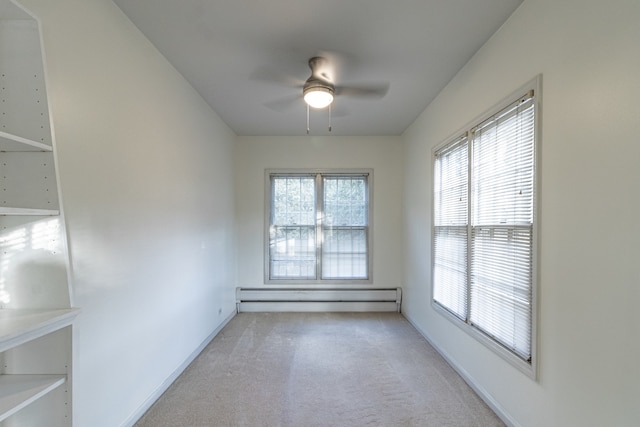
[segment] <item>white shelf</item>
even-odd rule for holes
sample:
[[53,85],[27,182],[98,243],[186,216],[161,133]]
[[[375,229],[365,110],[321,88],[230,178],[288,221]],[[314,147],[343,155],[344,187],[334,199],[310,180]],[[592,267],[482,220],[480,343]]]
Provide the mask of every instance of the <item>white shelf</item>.
[[0,375],[0,422],[4,420],[38,399],[65,383],[66,379],[66,375]]
[[50,152],[52,151],[52,147],[46,144],[32,140],[8,133],[0,131],[0,151],[41,151]]
[[0,207],[0,216],[22,215],[31,216],[55,216],[60,214],[59,210],[46,209],[30,208],[6,207]]
[[2,309],[0,312],[0,352],[2,352],[70,325],[79,312],[79,309],[37,310],[7,309]]

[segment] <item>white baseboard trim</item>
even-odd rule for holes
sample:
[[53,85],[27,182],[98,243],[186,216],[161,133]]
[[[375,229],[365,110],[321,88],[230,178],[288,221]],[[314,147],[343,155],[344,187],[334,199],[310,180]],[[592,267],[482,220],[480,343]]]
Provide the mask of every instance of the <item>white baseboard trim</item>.
[[148,410],[171,385],[195,359],[229,322],[236,314],[235,310],[195,349],[183,363],[176,368],[176,369],[143,403],[122,425],[122,427],[132,427]]
[[404,312],[402,314],[407,320],[423,337],[446,361],[497,415],[508,427],[521,427],[521,425],[508,414],[504,409],[483,387],[476,383],[469,373],[435,343],[430,337],[414,320]]

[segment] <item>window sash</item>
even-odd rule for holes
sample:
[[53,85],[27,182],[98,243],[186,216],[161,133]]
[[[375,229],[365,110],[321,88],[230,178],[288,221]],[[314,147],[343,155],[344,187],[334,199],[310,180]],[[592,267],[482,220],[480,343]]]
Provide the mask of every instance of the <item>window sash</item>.
[[466,135],[454,141],[442,151],[437,153],[434,171],[434,204],[435,208],[434,221],[435,226],[445,226],[466,225],[468,221],[468,179],[469,173],[468,160],[469,156],[468,149],[468,141]]
[[316,191],[315,178],[312,176],[306,176],[293,175],[289,176],[272,176],[271,181],[271,211],[270,220],[272,225],[305,225],[309,226],[315,224],[316,208],[315,204],[316,196]]
[[316,243],[315,226],[273,226],[271,229],[271,235],[269,247],[270,273],[272,279],[297,279],[302,278],[311,279],[315,279],[316,275]]
[[530,364],[532,359],[533,338],[533,314],[535,186],[535,112],[536,104],[532,90],[473,128],[463,136],[453,140],[435,152],[434,169],[433,298],[435,303],[521,359]]
[[469,152],[466,134],[452,142],[436,154],[434,173],[434,281],[434,300],[453,314],[466,322],[468,301],[467,282],[467,274],[468,262],[467,254],[468,238],[468,160]]
[[532,289],[532,226],[522,226],[518,227],[472,227],[472,254],[469,291],[470,304],[468,322],[525,360],[531,359],[531,331],[532,311],[531,307]]
[[467,256],[467,250],[468,238],[467,234],[468,226],[449,227],[443,226],[435,227],[434,234],[434,250],[435,256],[433,269],[434,281],[434,301],[465,322],[467,318],[468,295],[467,288],[467,269],[468,265]]
[[330,279],[361,279],[366,280],[368,276],[368,258],[367,254],[368,242],[368,192],[366,176],[322,175],[322,221],[321,278],[325,280]]
[[342,227],[322,227],[322,256],[321,260],[322,270],[322,279],[368,279],[368,227],[354,227],[344,226]]
[[534,104],[532,98],[520,100],[506,108],[505,112],[472,132],[472,172],[472,223],[486,225],[490,224],[529,225],[533,224],[534,174]]

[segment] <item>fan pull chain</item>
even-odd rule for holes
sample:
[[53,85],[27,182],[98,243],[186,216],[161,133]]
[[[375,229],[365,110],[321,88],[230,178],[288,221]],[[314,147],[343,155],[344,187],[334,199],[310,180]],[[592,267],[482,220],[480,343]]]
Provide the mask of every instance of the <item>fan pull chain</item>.
[[[310,133],[310,107],[307,103],[306,110],[307,127],[306,132],[308,136]],[[329,121],[328,130],[330,133],[332,130],[332,110],[331,103],[328,107],[328,123]]]

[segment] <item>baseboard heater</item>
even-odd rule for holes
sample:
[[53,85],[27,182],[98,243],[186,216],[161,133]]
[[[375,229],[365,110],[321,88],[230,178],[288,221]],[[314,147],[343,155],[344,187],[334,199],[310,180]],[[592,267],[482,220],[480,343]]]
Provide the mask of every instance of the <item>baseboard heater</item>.
[[402,295],[401,288],[392,288],[342,289],[328,289],[272,288],[236,288],[236,300],[238,313],[243,312],[299,312],[322,311],[363,312],[400,312]]

